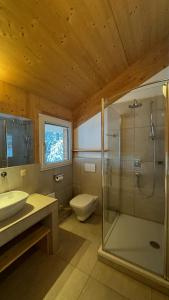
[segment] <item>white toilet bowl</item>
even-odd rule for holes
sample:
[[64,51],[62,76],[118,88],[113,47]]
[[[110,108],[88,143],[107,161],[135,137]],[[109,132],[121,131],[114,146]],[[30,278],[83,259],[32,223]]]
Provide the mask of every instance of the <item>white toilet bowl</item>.
[[75,197],[70,201],[70,205],[71,207],[74,211],[76,215],[78,220],[83,221],[85,221],[96,209],[97,201],[98,197],[93,195],[85,194],[79,194],[79,195]]

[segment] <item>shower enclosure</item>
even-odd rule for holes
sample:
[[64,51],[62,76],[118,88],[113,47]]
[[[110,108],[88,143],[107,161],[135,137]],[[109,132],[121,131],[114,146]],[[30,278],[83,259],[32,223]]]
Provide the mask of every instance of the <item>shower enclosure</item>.
[[103,201],[103,234],[102,245],[99,254],[113,263],[113,265],[120,266],[127,270],[144,276],[144,271],[151,280],[151,275],[158,280],[158,277],[165,280],[169,278],[167,250],[168,220],[167,180],[168,160],[168,84],[166,81],[148,84],[128,92],[123,96],[118,98],[114,103],[112,99],[102,100],[102,179]]

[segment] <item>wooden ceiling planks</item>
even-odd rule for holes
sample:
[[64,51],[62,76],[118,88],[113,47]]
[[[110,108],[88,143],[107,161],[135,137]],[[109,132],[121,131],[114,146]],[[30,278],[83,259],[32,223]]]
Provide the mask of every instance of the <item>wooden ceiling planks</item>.
[[146,53],[150,49],[161,41],[169,35],[169,0],[155,0],[151,1],[143,0],[120,0],[116,1],[112,0],[108,0],[111,8],[113,16],[118,28],[119,32],[129,64],[134,62]]
[[104,98],[110,103],[114,102],[116,100],[121,96],[125,94],[129,90],[135,88],[160,71],[169,65],[169,38],[167,40],[157,46],[147,54],[135,63],[133,64],[127,69],[108,84],[101,90],[90,98],[89,98],[76,108],[73,113],[74,127],[76,127],[90,118],[101,110],[101,99]]
[[29,0],[18,1],[4,0],[0,0],[0,80],[8,82],[40,96],[54,101],[73,110],[84,101],[90,98],[111,81],[121,74],[133,63],[134,63],[147,52],[158,42],[162,41],[169,33],[169,21],[168,14],[169,4],[168,0],[117,0]]

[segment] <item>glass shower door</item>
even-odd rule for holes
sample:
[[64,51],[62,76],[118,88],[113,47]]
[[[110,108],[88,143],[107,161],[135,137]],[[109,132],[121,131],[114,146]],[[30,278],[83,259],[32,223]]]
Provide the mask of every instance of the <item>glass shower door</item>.
[[164,277],[165,271],[165,263],[166,239],[165,235],[166,225],[166,192],[165,175],[166,163],[165,152],[168,153],[165,149],[166,136],[165,129],[168,125],[168,118],[165,118],[166,114],[166,99],[163,93],[163,83],[160,83],[136,89],[130,92],[111,105],[105,103],[102,111],[104,116],[104,150],[102,155],[103,189],[103,250],[113,255],[142,268]]
[[106,102],[104,102],[104,120],[103,131],[104,139],[103,164],[103,199],[106,201],[103,201],[103,235],[104,245],[108,237],[109,233],[114,222],[114,221],[119,214],[120,208],[120,132],[121,120],[120,116],[116,110],[110,106],[106,107]]

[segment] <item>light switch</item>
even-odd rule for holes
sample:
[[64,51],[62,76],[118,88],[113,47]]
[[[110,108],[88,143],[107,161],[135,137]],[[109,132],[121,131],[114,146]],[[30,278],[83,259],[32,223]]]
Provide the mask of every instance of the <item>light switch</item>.
[[22,177],[26,176],[27,172],[27,170],[25,169],[21,169],[20,172],[20,176]]

